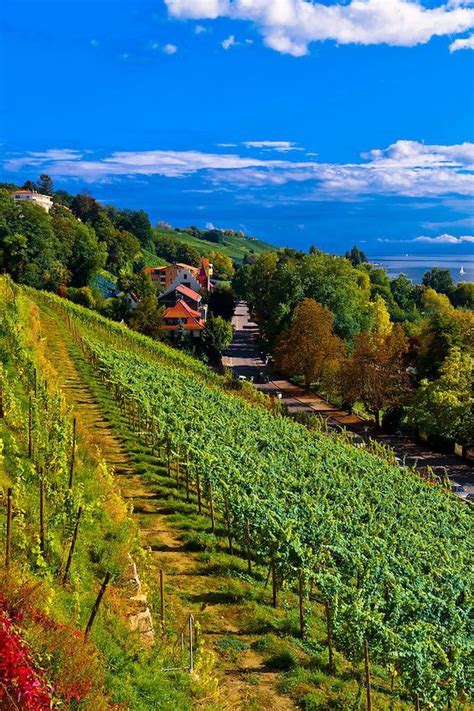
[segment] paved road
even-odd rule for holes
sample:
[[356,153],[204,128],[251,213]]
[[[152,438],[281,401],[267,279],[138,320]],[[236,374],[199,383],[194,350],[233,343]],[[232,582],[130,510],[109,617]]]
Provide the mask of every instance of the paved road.
[[287,406],[290,414],[301,412],[316,413],[329,419],[330,423],[345,427],[364,436],[368,435],[392,448],[400,459],[420,468],[430,466],[437,474],[444,475],[444,468],[454,482],[463,484],[467,492],[474,493],[474,468],[459,457],[437,452],[412,441],[408,438],[385,434],[378,431],[374,424],[341,410],[327,402],[324,398],[312,393],[308,394],[302,389],[271,373],[263,361],[259,352],[257,339],[258,335],[258,326],[250,320],[248,309],[244,302],[239,302],[235,310],[233,321],[235,329],[233,342],[224,355],[223,361],[224,365],[233,369],[236,374],[257,380],[260,373],[265,372],[269,374],[271,380],[266,384],[256,384],[257,388],[273,397],[281,393],[281,402]]

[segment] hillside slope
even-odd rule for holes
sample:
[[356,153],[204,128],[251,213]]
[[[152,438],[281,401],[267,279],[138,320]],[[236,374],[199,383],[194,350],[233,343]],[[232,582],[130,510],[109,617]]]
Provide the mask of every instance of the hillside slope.
[[170,237],[176,240],[196,249],[201,256],[207,256],[213,251],[217,251],[227,255],[235,262],[242,262],[245,256],[254,255],[258,255],[265,251],[277,249],[274,246],[261,240],[244,236],[232,235],[224,235],[224,243],[216,243],[210,242],[185,232],[176,230],[162,230],[156,229],[157,236]]
[[[84,427],[83,441],[100,445],[116,470],[114,491],[133,503],[135,523],[139,526],[142,544],[150,550],[144,572],[157,631],[160,627],[159,570],[165,573],[165,636],[157,643],[141,674],[133,674],[123,661],[104,681],[103,693],[127,708],[293,708],[295,703],[306,709],[364,709],[364,642],[370,654],[372,709],[409,709],[415,702],[442,709],[449,698],[453,709],[466,707],[468,690],[466,670],[469,550],[472,527],[468,509],[454,498],[374,456],[345,445],[336,438],[314,434],[260,405],[255,397],[251,403],[228,390],[230,384],[197,361],[50,294],[14,289],[8,298],[38,312],[34,329],[57,382]],[[197,655],[198,675],[186,678],[158,670],[169,667],[186,668],[187,660],[179,655],[181,633],[191,612],[198,625]],[[110,614],[117,593],[107,598],[90,642],[110,647]],[[164,702],[146,692],[147,674],[155,674]],[[104,539],[106,551],[122,539],[116,532]],[[22,562],[22,550],[15,549],[15,559]],[[75,581],[75,596],[85,595]],[[20,327],[26,332],[30,327],[24,319]]]

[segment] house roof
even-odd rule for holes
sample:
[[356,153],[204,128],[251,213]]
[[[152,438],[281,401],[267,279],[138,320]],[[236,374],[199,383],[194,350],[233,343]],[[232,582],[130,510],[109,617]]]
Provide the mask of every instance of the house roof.
[[152,267],[147,267],[144,269],[144,273],[149,274],[154,272],[166,270],[169,267],[166,265],[162,266]]
[[[194,330],[204,328],[204,323],[200,316],[200,313],[189,307],[187,303],[182,300],[180,300],[175,306],[167,308],[163,314],[163,319],[171,318],[184,319],[188,319],[187,323],[182,325],[185,329]],[[177,327],[174,325],[164,325],[163,329],[172,329]]]
[[181,284],[177,286],[175,290],[180,293],[198,302],[202,300],[202,298],[200,294],[192,289]]

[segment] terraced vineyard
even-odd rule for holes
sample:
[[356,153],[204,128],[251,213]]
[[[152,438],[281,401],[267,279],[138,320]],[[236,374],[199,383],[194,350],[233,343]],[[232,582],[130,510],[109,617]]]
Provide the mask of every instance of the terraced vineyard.
[[[472,524],[470,509],[447,493],[420,480],[415,473],[390,466],[384,459],[348,446],[336,438],[312,432],[254,402],[228,392],[220,378],[198,362],[54,296],[28,290],[27,299],[38,305],[46,340],[64,353],[56,362],[59,371],[69,358],[78,378],[110,422],[124,452],[119,479],[123,495],[132,498],[143,544],[153,550],[149,576],[152,609],[158,568],[175,577],[169,591],[164,648],[171,645],[191,610],[201,626],[201,690],[189,692],[197,707],[293,708],[291,698],[305,709],[468,708],[470,695],[468,664]],[[129,708],[153,708],[144,702]]]

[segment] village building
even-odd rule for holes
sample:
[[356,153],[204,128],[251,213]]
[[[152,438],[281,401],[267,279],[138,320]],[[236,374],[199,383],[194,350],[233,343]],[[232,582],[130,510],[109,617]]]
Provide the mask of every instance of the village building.
[[181,285],[185,286],[197,292],[201,289],[208,291],[212,291],[212,284],[211,279],[213,272],[213,267],[207,258],[201,257],[199,268],[183,263],[175,263],[167,266],[149,267],[144,270],[158,287],[167,291]]
[[34,203],[40,206],[47,212],[49,212],[53,204],[52,198],[48,195],[46,195],[32,191],[26,190],[19,190],[12,193],[12,196],[15,202],[20,202],[29,201]]
[[193,309],[183,300],[179,300],[176,305],[168,307],[163,314],[164,325],[162,327],[164,331],[177,331],[182,329],[186,332],[190,332],[193,337],[199,337],[205,326],[205,322],[199,311]]
[[181,300],[182,300],[195,311],[199,312],[204,321],[206,320],[207,314],[207,305],[202,304],[202,295],[183,285],[178,285],[180,286],[170,288],[158,297],[160,302],[167,307],[176,305]]

